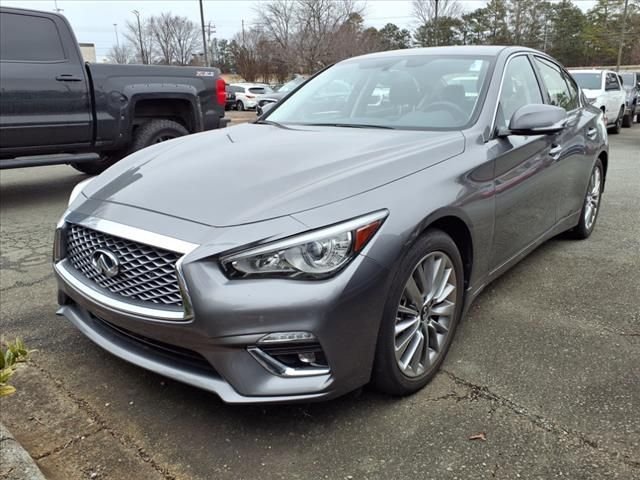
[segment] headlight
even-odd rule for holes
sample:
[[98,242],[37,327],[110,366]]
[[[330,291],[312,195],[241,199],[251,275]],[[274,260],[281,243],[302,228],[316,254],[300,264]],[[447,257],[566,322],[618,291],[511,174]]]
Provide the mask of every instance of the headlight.
[[250,276],[273,276],[297,278],[324,278],[337,272],[352,260],[364,247],[377,231],[387,216],[389,211],[383,210],[341,223],[262,246],[253,248],[220,258],[223,268],[233,279]]
[[74,187],[70,195],[68,202],[68,207],[77,198],[85,187],[92,181],[97,177],[91,177],[80,182]]

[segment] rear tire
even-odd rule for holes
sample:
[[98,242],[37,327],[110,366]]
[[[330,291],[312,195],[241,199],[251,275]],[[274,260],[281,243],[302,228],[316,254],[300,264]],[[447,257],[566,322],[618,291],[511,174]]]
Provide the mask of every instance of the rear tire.
[[589,237],[594,230],[598,214],[600,210],[604,180],[604,170],[601,160],[597,159],[591,174],[585,197],[580,215],[580,220],[576,227],[570,232],[573,237],[577,239],[585,239]]
[[434,229],[428,231],[411,246],[400,261],[388,294],[379,331],[372,377],[372,386],[382,392],[393,395],[407,395],[420,390],[434,377],[447,354],[462,313],[464,278],[462,259],[454,241],[443,231]]
[[153,144],[190,134],[186,128],[174,121],[162,119],[156,119],[148,122],[139,127],[133,134],[133,141],[130,148],[130,153],[137,151]]
[[615,122],[614,126],[610,127],[608,130],[609,133],[614,134],[619,134],[621,130],[622,123],[624,114],[624,107],[621,107]]

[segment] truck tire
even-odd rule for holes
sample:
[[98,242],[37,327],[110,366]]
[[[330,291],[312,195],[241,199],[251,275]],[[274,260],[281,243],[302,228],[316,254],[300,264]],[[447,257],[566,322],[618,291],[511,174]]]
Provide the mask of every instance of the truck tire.
[[185,127],[178,123],[170,120],[160,119],[156,119],[148,122],[139,127],[133,134],[133,141],[130,148],[129,153],[137,151],[150,145],[186,135],[190,134]]
[[109,152],[109,154],[101,154],[100,158],[97,162],[76,163],[72,163],[71,166],[75,169],[83,173],[90,175],[98,175],[125,156],[124,152],[119,151],[117,152]]

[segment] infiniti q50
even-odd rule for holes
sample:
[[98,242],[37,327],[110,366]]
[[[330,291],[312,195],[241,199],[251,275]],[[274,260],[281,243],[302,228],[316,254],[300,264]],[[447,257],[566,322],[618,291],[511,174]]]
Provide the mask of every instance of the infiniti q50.
[[97,344],[121,358],[155,372],[216,393],[226,402],[287,402],[329,399],[368,384],[393,395],[411,394],[426,385],[442,364],[466,309],[486,285],[550,237],[566,231],[579,240],[592,234],[600,208],[608,161],[607,134],[601,111],[588,104],[568,72],[551,57],[529,48],[485,46],[404,50],[367,55],[342,61],[316,74],[255,122],[169,141],[138,151],[101,174],[78,185],[56,230],[54,265],[59,285],[59,312]]

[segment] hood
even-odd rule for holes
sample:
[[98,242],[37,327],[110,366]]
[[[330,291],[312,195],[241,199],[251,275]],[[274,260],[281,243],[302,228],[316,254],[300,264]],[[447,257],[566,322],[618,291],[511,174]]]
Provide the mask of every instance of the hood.
[[584,93],[584,95],[588,98],[596,98],[602,94],[602,90],[598,89],[582,89]]
[[131,206],[213,226],[228,226],[249,223],[292,214],[337,201],[375,188],[459,154],[465,149],[463,133],[325,127],[283,128],[265,124],[243,124],[235,127],[192,135],[155,145],[135,153],[111,167],[87,186],[84,193],[89,198]]

